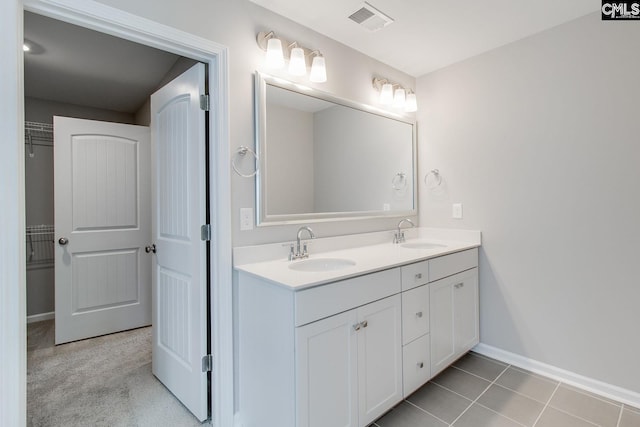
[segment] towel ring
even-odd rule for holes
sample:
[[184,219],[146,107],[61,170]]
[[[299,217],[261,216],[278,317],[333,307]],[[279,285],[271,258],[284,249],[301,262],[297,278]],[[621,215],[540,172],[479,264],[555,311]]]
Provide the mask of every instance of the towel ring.
[[[427,186],[427,188],[432,189],[436,188],[440,186],[442,182],[442,177],[438,169],[433,169],[427,173],[424,178],[424,181]],[[430,185],[428,182],[429,175],[433,175],[435,182]]]
[[392,180],[392,188],[395,190],[403,190],[407,187],[407,183],[406,174],[403,172],[397,172]]
[[249,174],[243,174],[237,167],[235,162],[236,156],[245,157],[248,152],[254,157],[256,165],[257,165],[259,158],[255,151],[245,146],[240,146],[237,150],[234,156],[231,161],[233,169],[239,176],[247,178],[251,178],[255,176],[258,172],[258,167],[256,166],[254,171]]

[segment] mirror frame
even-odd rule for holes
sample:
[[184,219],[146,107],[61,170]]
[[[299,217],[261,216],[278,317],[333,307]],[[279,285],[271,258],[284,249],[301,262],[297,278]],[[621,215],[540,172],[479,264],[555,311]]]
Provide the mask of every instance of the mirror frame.
[[[258,171],[256,175],[256,226],[280,225],[363,219],[397,218],[417,215],[418,194],[417,183],[417,156],[416,121],[403,115],[383,110],[379,108],[341,98],[325,92],[256,71],[255,76],[255,146],[258,159]],[[413,208],[409,210],[397,211],[359,211],[310,213],[294,214],[267,214],[268,201],[266,199],[266,190],[267,180],[265,175],[267,146],[266,129],[266,85],[270,85],[320,99],[326,101],[408,124],[412,126],[412,188]]]

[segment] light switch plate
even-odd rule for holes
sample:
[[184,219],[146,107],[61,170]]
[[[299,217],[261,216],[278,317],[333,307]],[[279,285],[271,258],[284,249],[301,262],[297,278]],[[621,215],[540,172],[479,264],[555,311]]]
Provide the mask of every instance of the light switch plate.
[[462,219],[463,217],[463,207],[461,203],[454,203],[452,206],[452,218],[457,219]]
[[253,230],[254,226],[253,219],[253,208],[240,208],[240,230],[242,231]]

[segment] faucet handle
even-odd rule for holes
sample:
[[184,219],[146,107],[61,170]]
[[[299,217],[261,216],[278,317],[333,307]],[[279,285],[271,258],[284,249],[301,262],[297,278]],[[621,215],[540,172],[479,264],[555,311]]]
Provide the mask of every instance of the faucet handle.
[[291,261],[295,259],[295,255],[294,244],[291,244],[290,247],[289,257],[289,261]]

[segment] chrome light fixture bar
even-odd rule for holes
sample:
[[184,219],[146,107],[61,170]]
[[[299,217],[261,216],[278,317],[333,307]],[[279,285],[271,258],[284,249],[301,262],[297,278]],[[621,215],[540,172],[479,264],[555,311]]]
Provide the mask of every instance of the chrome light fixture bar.
[[380,93],[379,98],[380,104],[403,110],[406,112],[413,112],[417,111],[417,101],[415,93],[410,89],[406,89],[399,84],[390,81],[384,78],[375,77],[372,81],[373,87]]
[[256,38],[258,46],[265,52],[265,67],[269,69],[275,70],[284,68],[286,59],[289,63],[287,70],[292,76],[305,76],[307,73],[307,57],[313,57],[309,79],[311,82],[318,83],[327,82],[326,64],[324,56],[317,50],[312,50],[299,45],[297,42],[289,42],[276,36],[273,31],[258,33]]

